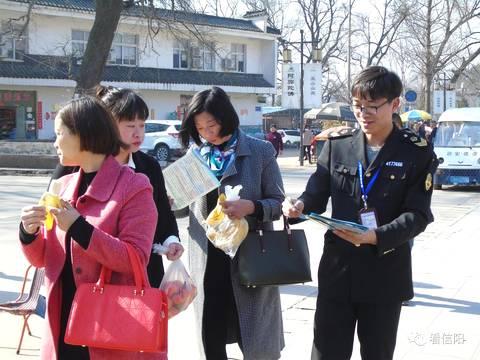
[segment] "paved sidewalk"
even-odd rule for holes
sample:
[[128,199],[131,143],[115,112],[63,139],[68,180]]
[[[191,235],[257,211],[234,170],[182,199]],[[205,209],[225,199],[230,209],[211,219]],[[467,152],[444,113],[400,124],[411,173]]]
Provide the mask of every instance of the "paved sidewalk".
[[[470,195],[466,192],[464,198],[456,203],[449,202],[436,214],[436,222],[415,240],[413,251],[415,297],[408,308],[403,306],[397,340],[395,360],[480,360],[480,269],[477,265],[480,251],[480,203],[471,202]],[[281,295],[286,344],[281,360],[310,360],[310,351],[313,334],[313,321],[316,291],[316,281],[309,284],[281,287]],[[42,320],[34,316],[30,322],[34,338],[26,335],[21,356],[14,355],[21,327],[20,318],[0,312],[0,359],[4,360],[28,358],[33,359],[38,358]],[[193,313],[191,308],[170,321],[169,338],[170,360],[195,360],[198,335],[192,329]],[[26,264],[15,245],[0,244],[0,294],[14,299],[19,287],[19,282]],[[315,278],[322,247],[322,236],[324,229],[308,222],[303,226],[307,233],[311,256],[312,274]],[[289,153],[278,159],[282,171],[294,176],[304,176],[314,171],[315,166],[308,164],[302,168],[297,167],[298,158]],[[229,349],[229,356],[233,359],[242,359],[238,347],[231,345]],[[355,344],[352,360],[360,360],[358,343]],[[181,231],[186,232],[183,222]],[[290,196],[288,186],[286,190]]]

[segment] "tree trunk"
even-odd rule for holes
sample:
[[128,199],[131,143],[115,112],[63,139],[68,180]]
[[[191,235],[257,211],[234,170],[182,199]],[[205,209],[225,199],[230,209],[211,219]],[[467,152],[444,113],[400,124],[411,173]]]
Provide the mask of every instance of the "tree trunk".
[[75,91],[76,94],[83,94],[85,91],[94,87],[100,83],[105,64],[109,56],[112,43],[119,20],[122,9],[122,0],[96,0],[96,9],[94,23],[89,36],[78,78],[76,78],[77,84]]

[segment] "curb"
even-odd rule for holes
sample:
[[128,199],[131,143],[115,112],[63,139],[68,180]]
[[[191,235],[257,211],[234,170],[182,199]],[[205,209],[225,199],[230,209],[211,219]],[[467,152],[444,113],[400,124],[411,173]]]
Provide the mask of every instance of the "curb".
[[49,176],[53,173],[54,169],[42,169],[20,168],[0,168],[0,176],[25,176],[29,175],[34,176]]
[[[297,172],[302,173],[307,173],[309,174],[315,171],[316,167],[316,163],[314,164],[304,163],[304,165],[300,167],[298,158],[294,157],[285,157],[276,159],[281,170],[288,170]],[[54,169],[17,168],[9,167],[0,167],[0,176],[16,176],[14,175],[23,176],[31,175],[34,176],[49,176],[53,173]],[[163,169],[170,164],[162,161],[160,164]]]

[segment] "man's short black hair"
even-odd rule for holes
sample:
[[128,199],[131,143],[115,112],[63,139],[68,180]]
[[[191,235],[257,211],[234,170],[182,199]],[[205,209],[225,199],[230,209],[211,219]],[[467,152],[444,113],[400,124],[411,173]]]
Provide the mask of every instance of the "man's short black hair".
[[389,102],[401,95],[403,87],[400,79],[397,74],[381,66],[371,66],[362,70],[355,78],[352,85],[351,92],[352,97],[375,100],[382,98],[386,98]]
[[222,89],[214,86],[210,89],[204,90],[199,92],[194,95],[188,107],[184,118],[181,127],[179,134],[181,142],[184,147],[188,147],[190,142],[190,136],[198,146],[201,144],[200,136],[196,128],[194,120],[196,115],[206,112],[212,115],[221,127],[220,136],[222,137],[233,134],[235,130],[239,127],[240,122],[237,114],[226,92]]

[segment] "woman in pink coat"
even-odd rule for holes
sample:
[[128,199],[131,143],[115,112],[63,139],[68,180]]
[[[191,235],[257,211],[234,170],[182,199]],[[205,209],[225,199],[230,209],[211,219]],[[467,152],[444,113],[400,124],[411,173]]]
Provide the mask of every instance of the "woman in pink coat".
[[157,212],[152,196],[152,189],[148,179],[144,175],[134,173],[129,167],[120,165],[114,157],[125,144],[121,142],[117,127],[110,113],[99,100],[87,97],[74,100],[60,110],[55,120],[56,141],[54,145],[62,165],[80,167],[81,171],[61,178],[61,207],[50,210],[55,220],[53,228],[47,231],[43,225],[47,212],[45,207],[36,205],[22,208],[20,235],[23,251],[30,262],[37,267],[45,267],[45,283],[47,294],[46,330],[42,339],[41,358],[50,360],[61,359],[162,359],[162,355],[154,353],[139,353],[72,346],[64,342],[65,329],[76,288],[81,284],[97,282],[102,264],[113,270],[112,282],[119,284],[134,284],[133,276],[125,243],[132,244],[145,265],[148,261],[157,219]]

